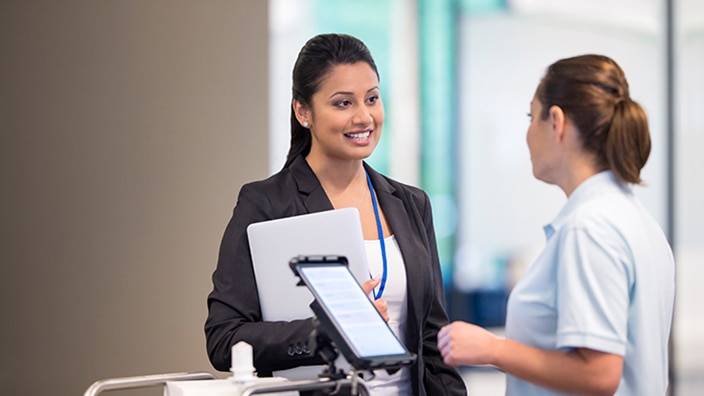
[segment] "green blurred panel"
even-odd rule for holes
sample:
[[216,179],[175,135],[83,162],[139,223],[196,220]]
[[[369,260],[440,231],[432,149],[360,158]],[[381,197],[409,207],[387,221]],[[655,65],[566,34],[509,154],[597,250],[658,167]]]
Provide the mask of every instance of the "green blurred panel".
[[507,0],[458,0],[459,6],[459,11],[465,13],[478,13],[498,11],[504,10],[508,8]]
[[[441,265],[446,281],[450,280],[452,261],[454,256],[457,213],[454,183],[456,113],[455,70],[455,20],[461,5],[457,0],[418,0],[421,108],[421,184],[432,200]],[[388,133],[391,129],[389,111],[391,98],[383,93],[389,92],[388,84],[392,54],[391,41],[391,2],[376,0],[342,1],[328,0],[313,0],[314,18],[314,32],[319,33],[335,32],[351,34],[365,42],[374,56],[381,78],[381,88],[387,114],[382,138],[369,163],[381,172],[388,173],[390,150],[388,146]]]
[[380,76],[380,86],[382,94],[382,99],[385,105],[386,115],[381,139],[373,155],[366,161],[377,170],[388,175],[390,151],[388,141],[388,134],[392,129],[389,112],[391,99],[386,93],[390,92],[386,76],[390,76],[391,52],[391,1],[369,0],[341,1],[337,0],[313,0],[312,3],[314,29],[315,33],[343,33],[352,35],[363,41],[369,48],[376,63]]
[[455,57],[456,45],[456,21],[458,5],[454,0],[418,0],[419,19],[421,110],[421,185],[430,196],[433,203],[435,223],[441,264],[446,283],[450,281],[453,258],[454,259],[457,212],[455,192],[456,95]]

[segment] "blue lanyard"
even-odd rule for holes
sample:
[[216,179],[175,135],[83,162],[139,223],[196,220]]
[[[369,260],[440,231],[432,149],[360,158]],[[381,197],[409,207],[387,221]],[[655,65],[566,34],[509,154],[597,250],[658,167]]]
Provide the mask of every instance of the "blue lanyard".
[[387,260],[384,237],[383,232],[382,225],[379,214],[378,206],[374,190],[368,173],[365,168],[365,171],[372,200],[377,225],[377,229],[380,242],[381,251],[383,264],[383,268],[382,277],[378,293],[376,293],[372,290],[373,295],[375,300],[381,298],[384,291],[387,278]]

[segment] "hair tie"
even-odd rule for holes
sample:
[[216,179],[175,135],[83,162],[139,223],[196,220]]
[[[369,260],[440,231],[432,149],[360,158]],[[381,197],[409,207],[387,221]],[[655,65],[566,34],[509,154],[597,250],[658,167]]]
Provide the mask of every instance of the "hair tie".
[[618,98],[617,98],[615,103],[614,106],[614,107],[618,107],[620,104],[625,102],[631,99],[627,96],[622,96]]

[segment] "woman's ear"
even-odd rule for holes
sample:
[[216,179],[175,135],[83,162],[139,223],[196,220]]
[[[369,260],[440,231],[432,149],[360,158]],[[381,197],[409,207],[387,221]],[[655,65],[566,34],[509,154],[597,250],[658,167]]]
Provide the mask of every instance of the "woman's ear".
[[310,118],[310,108],[306,105],[303,104],[297,100],[294,99],[292,102],[292,107],[295,115],[297,119],[300,124],[306,127],[310,126],[311,123]]
[[549,108],[548,114],[548,118],[550,122],[551,127],[555,135],[555,138],[560,142],[564,139],[565,131],[565,123],[566,119],[563,111],[558,105],[554,105]]

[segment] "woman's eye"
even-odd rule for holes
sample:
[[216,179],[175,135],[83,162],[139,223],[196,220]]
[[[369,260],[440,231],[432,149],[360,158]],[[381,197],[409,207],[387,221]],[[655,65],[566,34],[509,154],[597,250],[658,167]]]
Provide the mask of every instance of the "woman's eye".
[[379,96],[373,96],[369,98],[368,97],[367,101],[371,103],[375,103],[379,100]]
[[336,103],[337,108],[338,107],[346,107],[350,105],[352,103],[348,100],[343,100]]

